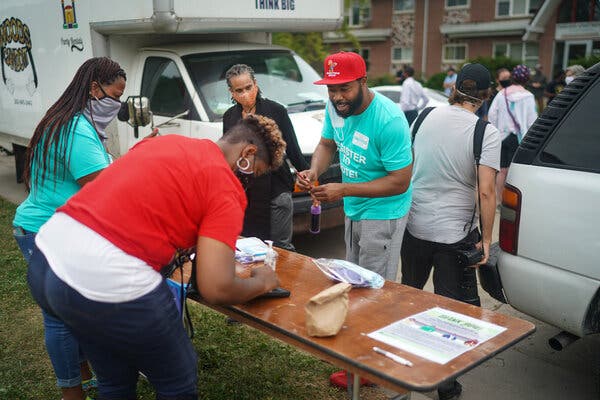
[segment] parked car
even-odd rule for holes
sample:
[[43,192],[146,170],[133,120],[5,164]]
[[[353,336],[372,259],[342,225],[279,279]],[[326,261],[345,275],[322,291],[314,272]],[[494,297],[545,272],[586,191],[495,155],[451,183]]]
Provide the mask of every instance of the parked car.
[[568,84],[547,106],[525,136],[516,153],[510,168],[503,194],[500,222],[500,251],[497,267],[499,283],[508,303],[522,312],[562,329],[562,333],[549,340],[553,349],[560,349],[578,337],[600,332],[600,272],[598,257],[600,253],[600,214],[597,208],[600,203],[600,115],[597,108],[600,103],[600,62]]
[[[444,106],[448,105],[448,96],[446,96],[444,92],[428,88],[423,88],[425,95],[429,98],[429,102],[423,107],[435,107]],[[396,103],[400,108],[400,101],[402,90],[402,86],[398,85],[390,85],[388,86],[379,86],[371,87],[371,89],[376,91],[384,95],[389,98]]]

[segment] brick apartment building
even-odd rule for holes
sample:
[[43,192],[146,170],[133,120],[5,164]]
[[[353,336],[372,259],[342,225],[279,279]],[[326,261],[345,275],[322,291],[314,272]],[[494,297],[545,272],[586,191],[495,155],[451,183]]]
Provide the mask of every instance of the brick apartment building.
[[[468,59],[483,56],[487,57],[505,55],[531,66],[540,63],[546,75],[551,76],[554,71],[566,68],[573,59],[600,54],[600,0],[351,0],[346,15],[350,29],[361,44],[361,53],[368,63],[368,74],[373,77],[395,73],[404,64],[413,65],[417,75],[427,77],[445,70],[450,66],[458,67]],[[335,32],[326,32],[323,39],[335,50],[351,50],[350,43]]]

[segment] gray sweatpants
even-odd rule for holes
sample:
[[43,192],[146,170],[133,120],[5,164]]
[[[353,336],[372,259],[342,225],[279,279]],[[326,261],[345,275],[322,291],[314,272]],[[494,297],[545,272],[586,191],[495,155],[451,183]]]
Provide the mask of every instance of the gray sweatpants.
[[402,218],[387,220],[367,220],[353,221],[346,217],[345,224],[346,260],[352,262],[381,275],[387,280],[396,281],[399,263],[403,236],[407,222],[407,216]]
[[295,251],[295,249],[291,242],[292,242],[293,229],[293,202],[291,192],[284,192],[272,199],[270,207],[271,211],[271,240],[279,247],[289,250]]

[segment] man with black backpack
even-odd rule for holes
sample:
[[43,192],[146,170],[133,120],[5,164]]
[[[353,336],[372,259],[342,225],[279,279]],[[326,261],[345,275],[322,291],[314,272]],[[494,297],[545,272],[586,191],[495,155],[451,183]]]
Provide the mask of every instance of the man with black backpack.
[[[401,253],[402,269],[402,283],[422,289],[434,267],[433,280],[435,293],[471,304],[481,305],[477,290],[476,266],[487,262],[496,207],[495,188],[495,176],[500,167],[500,149],[501,145],[498,129],[476,117],[475,112],[490,95],[491,76],[488,70],[480,64],[467,64],[461,69],[449,100],[451,106],[424,110],[412,126],[414,158],[412,183],[413,187],[413,200],[403,241]],[[438,387],[439,400],[453,399],[461,393],[462,387],[456,380]],[[481,223],[481,235],[478,227]]]

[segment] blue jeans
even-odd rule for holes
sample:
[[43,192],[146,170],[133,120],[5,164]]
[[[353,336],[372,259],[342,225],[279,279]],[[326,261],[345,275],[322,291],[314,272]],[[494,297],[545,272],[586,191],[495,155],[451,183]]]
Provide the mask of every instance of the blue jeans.
[[36,232],[27,231],[22,228],[18,227],[13,227],[13,234],[16,241],[25,259],[28,264],[35,245],[35,240]]
[[138,371],[144,374],[155,389],[157,400],[197,400],[197,360],[195,351],[185,331],[171,292],[164,281],[153,291],[135,300],[119,303],[104,303],[87,299],[58,278],[48,264],[44,255],[35,247],[29,264],[28,281],[33,297],[45,311],[60,318],[72,330],[95,369],[99,384],[99,399],[124,400],[135,399]]
[[[80,385],[82,380],[80,369],[80,365],[85,359],[81,351],[79,344],[71,332],[61,320],[48,313],[42,309],[45,337],[46,348],[50,358],[57,380],[57,386],[63,388],[68,388]],[[28,264],[35,247],[35,239],[36,233],[24,230],[21,228],[14,228],[14,237]]]

